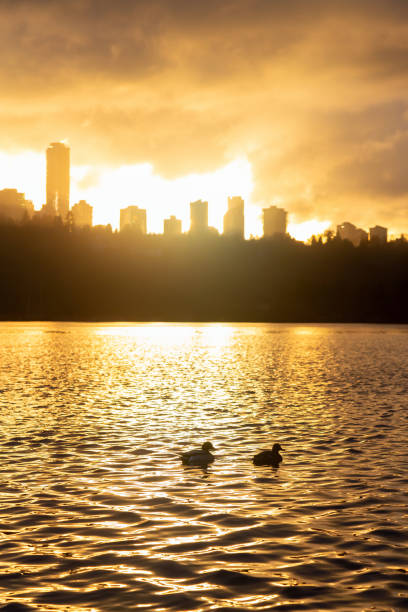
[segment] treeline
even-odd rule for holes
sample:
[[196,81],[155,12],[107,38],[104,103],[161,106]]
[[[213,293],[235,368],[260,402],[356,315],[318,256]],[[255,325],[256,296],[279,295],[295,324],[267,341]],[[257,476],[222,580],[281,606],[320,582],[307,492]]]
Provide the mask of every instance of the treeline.
[[348,242],[335,239],[306,245],[289,238],[263,239],[243,241],[214,236],[199,238],[185,235],[174,238],[113,232],[108,228],[77,229],[57,223],[47,226],[27,222],[20,225],[3,222],[0,226],[0,319],[5,320],[151,321],[260,321],[283,322],[408,322],[408,243],[401,239],[383,245],[370,243],[355,248]]

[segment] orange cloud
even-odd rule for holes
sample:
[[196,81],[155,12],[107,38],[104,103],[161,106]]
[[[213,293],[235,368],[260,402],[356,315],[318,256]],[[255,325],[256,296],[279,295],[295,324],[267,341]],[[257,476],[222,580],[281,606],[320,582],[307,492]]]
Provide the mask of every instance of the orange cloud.
[[408,7],[406,0],[345,0],[336,3],[325,0],[250,0],[193,2],[189,0],[72,0],[63,3],[50,0],[6,0],[0,4],[0,91],[0,151],[43,151],[48,142],[68,136],[75,164],[120,166],[125,164],[152,163],[156,172],[170,179],[194,172],[210,172],[241,156],[250,160],[254,175],[254,200],[261,205],[278,198],[300,223],[310,218],[330,219],[335,223],[347,219],[364,225],[379,223],[403,230],[405,198],[408,192],[402,161],[407,141]]

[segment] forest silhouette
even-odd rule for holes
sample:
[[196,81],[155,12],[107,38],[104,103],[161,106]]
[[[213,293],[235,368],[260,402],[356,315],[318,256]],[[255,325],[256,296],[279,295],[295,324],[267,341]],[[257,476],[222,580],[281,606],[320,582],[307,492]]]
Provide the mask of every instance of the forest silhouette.
[[354,247],[351,243],[334,238],[315,240],[309,245],[284,237],[243,240],[214,235],[168,237],[161,235],[139,235],[132,232],[113,232],[109,226],[80,229],[55,221],[47,225],[28,220],[20,224],[3,221],[0,225],[0,256],[1,284],[0,319],[5,320],[143,321],[350,322],[375,322],[408,323],[408,244],[404,238],[381,244],[373,242]]

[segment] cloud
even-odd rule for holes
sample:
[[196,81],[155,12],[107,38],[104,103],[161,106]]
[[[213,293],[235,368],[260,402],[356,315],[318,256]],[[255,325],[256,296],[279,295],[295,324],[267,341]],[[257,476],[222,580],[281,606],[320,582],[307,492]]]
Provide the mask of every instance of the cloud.
[[379,196],[388,199],[408,194],[408,177],[407,168],[408,148],[408,128],[404,131],[399,131],[390,137],[381,141],[368,142],[360,149],[360,154],[335,169],[333,178],[338,184],[342,184],[344,192],[353,192],[357,195],[362,193],[374,198]]
[[[118,165],[150,162],[163,177],[172,178],[194,172],[210,172],[241,155],[252,162],[255,182],[254,201],[265,204],[279,198],[302,221],[309,215],[341,221],[357,212],[361,220],[383,212],[386,201],[390,223],[402,220],[402,198],[408,194],[403,161],[407,146],[408,4],[405,0],[346,0],[329,2],[322,0],[209,0],[202,3],[186,0],[3,0],[0,4],[0,151],[43,150],[50,141],[68,137],[76,164]],[[350,200],[359,203],[350,210]]]

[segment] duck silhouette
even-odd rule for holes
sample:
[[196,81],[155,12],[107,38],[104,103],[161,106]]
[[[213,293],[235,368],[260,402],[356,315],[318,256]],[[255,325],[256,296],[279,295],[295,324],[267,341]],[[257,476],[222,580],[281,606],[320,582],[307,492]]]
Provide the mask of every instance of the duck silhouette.
[[211,442],[206,442],[202,444],[201,449],[197,449],[189,451],[182,453],[180,457],[182,461],[183,465],[198,466],[206,466],[214,461],[214,456],[210,452],[210,450],[215,450]]
[[271,450],[264,450],[260,452],[253,457],[253,461],[254,465],[258,466],[265,465],[269,465],[273,467],[278,467],[282,461],[282,457],[278,451],[283,450],[279,443],[275,443]]

